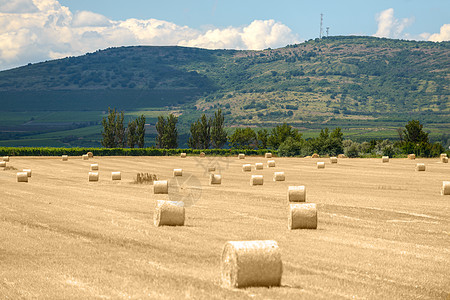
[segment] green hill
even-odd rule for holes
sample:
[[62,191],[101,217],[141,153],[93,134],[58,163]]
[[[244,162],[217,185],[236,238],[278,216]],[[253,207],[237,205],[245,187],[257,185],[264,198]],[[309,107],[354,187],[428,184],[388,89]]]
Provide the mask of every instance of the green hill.
[[[151,124],[155,119],[155,114],[175,111],[180,114],[181,133],[186,133],[188,124],[203,112],[211,112],[220,107],[226,111],[227,126],[259,126],[266,127],[286,121],[306,132],[326,127],[341,126],[348,137],[359,138],[395,137],[395,129],[413,118],[421,120],[436,140],[450,129],[450,42],[435,43],[384,39],[369,37],[328,37],[282,48],[257,51],[214,50],[180,47],[122,47],[103,50],[81,56],[49,61],[0,72],[0,104],[2,108],[0,126],[0,144],[17,143],[17,140],[43,133],[58,131],[64,136],[70,135],[69,131],[85,127],[97,126],[108,106],[126,110],[131,117],[137,110],[149,114]],[[48,118],[50,112],[53,119],[61,113],[71,115],[71,121],[57,123]],[[98,136],[83,140],[76,136],[70,145],[95,143]]]

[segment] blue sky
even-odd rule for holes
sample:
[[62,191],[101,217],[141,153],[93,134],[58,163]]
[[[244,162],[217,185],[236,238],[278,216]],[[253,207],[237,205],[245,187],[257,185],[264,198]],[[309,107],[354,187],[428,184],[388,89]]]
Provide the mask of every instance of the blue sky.
[[366,35],[393,38],[423,40],[437,42],[450,40],[450,0],[390,0],[369,1],[363,0],[329,0],[315,1],[219,0],[173,1],[128,0],[0,0],[0,70],[7,69],[35,62],[78,55],[110,47],[137,45],[175,45],[197,47],[212,49],[249,49],[256,50],[280,47],[318,37],[319,31],[320,12],[324,14],[324,29],[330,26],[330,35]]

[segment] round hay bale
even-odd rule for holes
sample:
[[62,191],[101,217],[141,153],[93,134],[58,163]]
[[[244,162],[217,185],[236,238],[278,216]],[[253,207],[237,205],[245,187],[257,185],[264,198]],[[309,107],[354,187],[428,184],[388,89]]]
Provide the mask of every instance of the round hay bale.
[[155,181],[153,182],[154,194],[168,194],[168,181],[166,180],[162,180],[160,181]]
[[4,161],[0,161],[0,167],[1,167],[5,168],[6,166],[6,162]]
[[416,159],[416,155],[414,154],[408,154],[408,159],[413,160],[415,160]]
[[263,175],[252,175],[250,181],[250,186],[259,185],[263,185]]
[[112,180],[121,180],[121,172],[112,172],[111,175]]
[[221,277],[222,285],[227,288],[261,287],[280,286],[282,277],[283,268],[281,256],[281,252],[276,241],[270,240],[264,241],[230,241],[226,243],[223,249],[221,260]]
[[32,170],[30,169],[23,169],[22,172],[26,172],[28,177],[31,177],[32,175]]
[[16,176],[17,180],[17,182],[28,182],[28,176],[27,172],[18,172]]
[[93,158],[93,153],[91,152],[87,152],[88,159],[89,158]]
[[258,170],[263,170],[263,163],[255,163],[255,169]]
[[450,181],[443,181],[443,183],[441,191],[441,195],[450,195]]
[[1,159],[5,162],[9,162],[9,156],[5,156]]
[[173,175],[174,177],[178,176],[182,176],[182,171],[183,173],[182,169],[173,169]]
[[68,155],[62,155],[62,161],[68,161]]
[[203,152],[201,152],[200,155],[201,158],[203,158],[207,155]]
[[91,164],[90,166],[90,170],[93,171],[99,170],[99,166],[96,162],[96,164]]
[[89,172],[89,181],[95,182],[99,180],[99,173],[97,172]]
[[315,158],[320,158],[320,156],[316,153],[315,153],[310,157]]
[[276,165],[275,161],[273,160],[269,160],[267,163],[268,167],[270,168],[271,167],[275,167]]
[[89,158],[87,154],[83,154],[82,157],[83,160],[88,160]]
[[448,157],[443,157],[441,160],[442,163],[448,163]]
[[238,155],[238,159],[245,159],[245,154],[241,153],[239,154]]
[[305,186],[289,186],[288,188],[287,199],[288,197],[288,202],[305,202],[306,200],[306,190]]
[[208,169],[208,172],[212,172],[216,171],[216,168],[214,167],[208,167],[207,171]]
[[273,181],[285,181],[285,173],[283,172],[274,172]]
[[382,163],[388,163],[389,161],[389,156],[382,156]]
[[345,154],[340,154],[336,157],[341,158],[347,158]]
[[209,183],[211,185],[217,184],[221,184],[221,182],[222,176],[218,174],[210,174],[210,178]]
[[265,153],[265,158],[272,158],[272,153]]
[[180,156],[182,158],[186,158],[187,156],[187,154],[185,153],[181,153]]
[[320,169],[324,169],[325,167],[325,163],[323,162],[317,162],[317,168]]
[[331,164],[337,164],[338,160],[338,158],[336,157],[330,157],[330,160]]
[[416,166],[416,171],[425,171],[426,169],[426,167],[424,163],[417,163]]
[[185,221],[185,212],[184,203],[180,201],[171,201],[157,200],[154,213],[154,225],[158,227],[161,226],[183,226]]
[[440,158],[444,157],[448,157],[447,153],[441,153],[440,156]]
[[251,164],[244,164],[242,167],[243,172],[251,172]]
[[299,229],[317,229],[317,209],[315,203],[296,203],[294,204],[290,204],[290,209],[288,219],[288,230]]

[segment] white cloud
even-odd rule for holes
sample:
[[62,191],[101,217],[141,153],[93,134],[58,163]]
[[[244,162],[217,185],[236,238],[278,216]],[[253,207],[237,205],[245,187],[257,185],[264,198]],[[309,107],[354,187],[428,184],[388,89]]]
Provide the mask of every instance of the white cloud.
[[441,26],[440,31],[439,33],[436,33],[429,36],[428,40],[431,41],[437,42],[446,41],[450,41],[450,24],[443,24],[445,25]]
[[390,8],[383,11],[377,15],[376,20],[378,23],[378,27],[377,32],[373,35],[378,37],[397,38],[401,38],[406,36],[403,33],[404,29],[413,23],[415,19],[411,18],[397,19],[394,16],[394,8]]
[[87,11],[72,13],[67,7],[61,6],[57,0],[0,0],[0,70],[22,65],[31,62],[60,58],[73,55],[79,55],[99,49],[110,47],[128,45],[179,45],[201,47],[212,49],[224,48],[235,49],[252,49],[257,50],[272,47],[277,47],[298,42],[297,36],[291,32],[290,28],[283,24],[272,20],[256,20],[247,26],[237,27],[229,27],[224,29],[212,28],[199,30],[165,21],[154,19],[143,20],[135,19],[129,19],[122,21],[111,20],[100,14]]

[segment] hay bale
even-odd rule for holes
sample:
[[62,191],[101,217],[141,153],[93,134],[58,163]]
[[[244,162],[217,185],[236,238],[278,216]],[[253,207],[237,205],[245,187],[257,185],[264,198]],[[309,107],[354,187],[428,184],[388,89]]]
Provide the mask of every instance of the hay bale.
[[99,170],[99,165],[97,164],[91,164],[90,166],[90,170],[93,171]]
[[111,175],[112,180],[121,180],[121,172],[112,172]]
[[443,157],[441,160],[442,163],[448,163],[448,157]]
[[23,169],[22,172],[26,172],[28,177],[31,177],[32,175],[32,170],[30,169]]
[[305,186],[289,186],[288,188],[287,199],[288,197],[288,202],[305,202],[306,200],[306,190]]
[[5,168],[6,166],[6,162],[4,161],[0,161],[0,167],[1,167]]
[[97,172],[89,172],[89,181],[98,181],[99,179],[99,173]]
[[310,156],[305,156],[306,159],[310,159],[312,157]]
[[272,158],[272,153],[265,153],[265,158]]
[[166,180],[163,180],[159,181],[154,181],[153,184],[154,190],[154,194],[168,194],[168,181]]
[[345,154],[340,154],[336,157],[341,158],[347,158]]
[[275,167],[276,165],[275,161],[273,160],[269,160],[267,163],[268,167],[270,168],[271,167]]
[[263,175],[252,175],[250,181],[250,186],[259,185],[263,185]]
[[227,288],[263,287],[280,286],[282,277],[283,267],[281,257],[281,252],[276,241],[269,240],[263,241],[230,241],[226,243],[222,251],[221,264],[221,277],[222,285]]
[[28,182],[28,177],[29,177],[27,172],[18,172],[16,176],[17,180],[17,182]]
[[173,175],[174,177],[178,176],[182,176],[182,171],[183,173],[182,169],[173,169]]
[[408,154],[408,159],[413,160],[415,160],[416,159],[416,155],[414,154]]
[[317,209],[315,203],[296,203],[294,204],[290,204],[290,209],[288,219],[288,230],[299,229],[317,229]]
[[251,172],[251,164],[246,164],[242,165],[242,168],[243,172]]
[[68,155],[62,155],[62,161],[68,161]]
[[85,154],[89,157],[87,158],[93,158],[93,153],[91,152],[87,152],[87,154]]
[[89,158],[87,154],[83,154],[82,157],[83,160],[88,160]]
[[320,169],[324,169],[325,167],[325,163],[323,162],[317,162],[317,168]]
[[316,153],[315,153],[310,157],[315,158],[319,158],[320,156]]
[[337,164],[338,160],[338,158],[336,157],[330,157],[330,160],[331,164]]
[[216,168],[214,167],[208,167],[207,170],[208,172],[212,172],[216,171]]
[[285,173],[283,172],[274,172],[273,181],[285,181]]
[[258,170],[263,170],[263,163],[255,163],[255,169]]
[[440,158],[444,157],[448,157],[447,153],[441,153],[440,156]]
[[9,162],[9,156],[5,156],[1,159],[5,162]]
[[210,178],[209,183],[211,185],[217,184],[221,184],[221,182],[222,176],[218,174],[210,174]]
[[450,181],[443,181],[443,185],[441,191],[441,195],[450,195]]
[[185,153],[181,153],[180,156],[182,158],[186,158],[187,156],[187,154]]
[[200,155],[201,158],[203,158],[207,155],[203,152],[201,152]]
[[389,156],[382,156],[382,163],[388,163],[389,161]]
[[241,153],[239,154],[238,155],[238,159],[245,159],[245,154]]
[[180,201],[171,201],[157,200],[154,213],[154,225],[158,227],[166,225],[167,226],[183,226],[185,221],[185,212],[184,203]]
[[426,169],[425,164],[423,163],[417,163],[416,166],[416,171],[425,171]]

